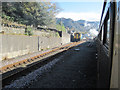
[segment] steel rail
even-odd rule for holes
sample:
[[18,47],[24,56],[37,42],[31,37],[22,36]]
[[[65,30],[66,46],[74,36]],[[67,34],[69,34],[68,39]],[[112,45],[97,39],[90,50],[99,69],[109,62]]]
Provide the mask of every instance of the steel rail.
[[85,41],[79,41],[81,42],[76,42],[67,44],[62,46],[63,47],[59,47],[47,52],[34,56],[27,59],[24,59],[20,61],[13,63],[14,64],[9,64],[0,68],[0,72],[3,73],[3,72],[8,70],[9,69],[10,71],[10,68],[17,67],[17,66],[31,62],[32,62],[36,59],[44,56],[56,51],[59,50],[66,48],[66,50],[81,43]]

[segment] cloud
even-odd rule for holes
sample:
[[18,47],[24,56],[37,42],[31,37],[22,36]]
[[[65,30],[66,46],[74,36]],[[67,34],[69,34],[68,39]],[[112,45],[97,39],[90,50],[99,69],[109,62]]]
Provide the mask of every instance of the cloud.
[[101,14],[92,12],[87,12],[83,13],[85,12],[81,13],[77,13],[67,12],[69,13],[65,12],[62,12],[57,15],[55,16],[58,18],[70,18],[74,20],[75,21],[82,19],[82,20],[93,21],[100,21]]
[[104,0],[53,0],[51,1],[58,2],[104,2]]
[[88,31],[92,34],[90,35],[97,36],[98,35],[98,31],[95,30],[97,29],[90,29],[90,31]]

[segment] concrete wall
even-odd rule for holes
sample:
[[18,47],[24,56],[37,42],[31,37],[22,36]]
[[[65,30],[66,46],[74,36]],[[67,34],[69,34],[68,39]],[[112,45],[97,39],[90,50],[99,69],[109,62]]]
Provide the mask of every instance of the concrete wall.
[[23,55],[30,53],[37,52],[39,51],[48,49],[60,46],[62,41],[62,39],[58,37],[51,37],[47,38],[49,37],[32,36],[18,35],[4,35],[0,34],[1,39],[0,37],[2,43],[0,45],[1,46],[3,47],[1,48],[0,49],[2,49],[0,53],[0,57],[3,59],[0,59],[1,60],[12,58]]
[[70,34],[66,33],[67,32],[62,32],[62,44],[70,43]]
[[62,39],[57,37],[38,37],[39,43],[39,48],[38,46],[39,50],[42,50],[43,48],[43,50],[56,47],[60,46],[61,44]]
[[70,43],[70,35],[64,32],[62,33],[62,37],[50,37],[38,36],[34,36],[18,35],[10,35],[0,34],[0,39],[2,43],[0,45],[1,48],[0,49],[1,53],[0,51],[0,58],[1,58],[0,60],[4,60],[7,59],[12,58],[23,55],[30,53],[36,52],[44,50],[53,48],[58,47],[63,44]]
[[22,35],[0,35],[2,38],[2,53],[0,53],[0,54],[2,58],[2,60],[6,58],[12,58],[18,56],[24,55],[30,53],[37,52],[38,50],[38,40],[37,39],[39,38],[35,37],[31,37]]

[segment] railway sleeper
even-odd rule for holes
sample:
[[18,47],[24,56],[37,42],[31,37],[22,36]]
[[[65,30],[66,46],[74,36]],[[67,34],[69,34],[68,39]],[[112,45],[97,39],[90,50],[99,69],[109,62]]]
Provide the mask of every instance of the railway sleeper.
[[73,43],[71,44],[65,45],[65,46],[54,49],[48,52],[44,53],[43,54],[32,57],[29,59],[27,59],[23,61],[17,63],[13,65],[9,65],[8,67],[4,67],[4,69],[1,69],[0,72],[7,71],[9,69],[15,68],[17,66],[23,65],[24,63],[24,65],[29,62],[31,62],[38,58],[42,57],[48,54],[56,51],[62,49],[68,49],[78,44],[78,43],[73,44],[75,43]]

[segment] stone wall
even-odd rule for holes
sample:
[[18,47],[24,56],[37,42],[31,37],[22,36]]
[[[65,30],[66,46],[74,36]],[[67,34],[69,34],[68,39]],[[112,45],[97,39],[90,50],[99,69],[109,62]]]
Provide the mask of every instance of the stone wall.
[[[24,35],[25,33],[25,28],[22,27],[18,28],[12,27],[3,26],[1,27],[0,28],[1,31],[0,32],[3,32],[4,34],[11,35]],[[41,30],[43,29],[32,28],[32,32],[33,36],[48,36],[46,37],[52,36],[56,37],[56,32],[48,30],[49,31]]]
[[18,28],[10,27],[6,27],[2,26],[1,30],[4,31],[5,34],[23,34],[24,36],[25,32],[25,28]]

